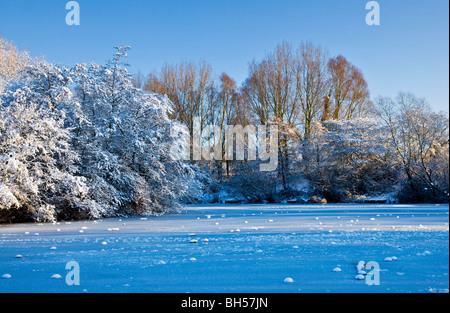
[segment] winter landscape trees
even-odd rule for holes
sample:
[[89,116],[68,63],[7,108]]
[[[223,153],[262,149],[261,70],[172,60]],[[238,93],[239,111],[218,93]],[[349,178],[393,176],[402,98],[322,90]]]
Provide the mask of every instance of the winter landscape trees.
[[443,113],[434,113],[424,99],[418,98],[411,94],[399,93],[396,99],[384,98],[378,98],[377,103],[380,118],[388,130],[388,144],[393,152],[392,162],[398,164],[401,169],[400,174],[403,178],[402,190],[400,194],[401,200],[408,202],[434,201],[438,200],[443,201],[448,200],[449,192],[449,182],[448,178],[449,168],[449,118]]
[[[128,72],[125,60],[129,47],[117,47],[114,57],[104,64],[78,64],[70,68],[30,58],[4,39],[0,40],[0,222],[66,220],[164,212],[178,208],[183,203],[231,200],[249,202],[299,201],[336,202],[362,201],[374,197],[404,202],[448,202],[449,182],[448,172],[449,168],[448,115],[433,112],[426,101],[410,94],[400,93],[396,99],[380,97],[372,101],[363,73],[342,55],[331,59],[325,48],[306,42],[295,48],[284,41],[262,60],[255,60],[250,64],[248,78],[241,87],[225,72],[217,77],[208,63],[184,62],[164,65],[161,70],[146,77],[141,73],[134,77]],[[272,172],[261,172],[259,165],[262,161],[249,158],[249,152],[238,151],[240,146],[248,148],[249,136],[238,139],[234,146],[225,141],[228,126],[274,125],[278,127],[278,168]],[[218,126],[222,156],[214,160],[195,160],[193,148],[189,149],[190,161],[184,161],[179,157],[183,152],[182,133],[187,128],[186,137],[195,138],[195,121],[200,121],[200,132],[209,125]]]
[[[201,117],[202,127],[210,124],[219,125],[222,130],[224,122],[234,125],[278,125],[278,169],[270,174],[257,171],[254,162],[229,160],[213,164],[204,160],[195,162],[211,174],[213,182],[210,186],[209,199],[221,201],[231,198],[246,201],[315,201],[324,202],[357,201],[377,197],[382,200],[415,202],[432,201],[448,201],[448,117],[443,113],[435,113],[425,102],[413,96],[400,93],[396,101],[380,97],[372,101],[367,82],[361,70],[343,56],[331,57],[326,49],[306,41],[296,48],[284,41],[261,60],[253,60],[249,66],[249,75],[240,88],[235,85],[225,91],[223,79],[229,75],[223,73],[218,80],[211,72],[212,68],[203,62],[198,66],[191,63],[193,73],[201,73],[207,68],[207,75],[190,75],[207,79],[207,83],[189,84],[198,87],[190,89],[191,98],[204,99],[201,105],[202,111],[189,110],[187,106],[177,107],[173,116],[186,115],[186,109],[193,114],[183,122],[191,126],[194,116]],[[184,85],[185,77],[174,73],[185,73],[186,63],[164,65],[161,71],[152,73],[143,88],[156,93],[177,90],[184,93]],[[169,96],[172,101],[179,101],[179,96]]]
[[127,47],[118,47],[115,57],[104,65],[78,65],[68,68],[40,61],[31,62],[20,71],[20,79],[10,81],[1,98],[0,149],[0,221],[46,221],[93,218],[133,214],[164,212],[179,207],[178,200],[188,192],[193,195],[196,186],[192,166],[177,159],[169,152],[176,144],[177,138],[171,137],[170,130],[179,123],[168,117],[172,110],[170,101],[166,97],[142,91],[132,86],[132,77],[122,63]]

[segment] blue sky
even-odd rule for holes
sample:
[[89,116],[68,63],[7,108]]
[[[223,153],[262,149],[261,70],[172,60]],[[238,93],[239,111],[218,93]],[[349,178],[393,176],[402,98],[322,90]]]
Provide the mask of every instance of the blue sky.
[[65,0],[0,0],[0,35],[14,42],[21,49],[28,50],[34,56],[43,56],[48,60],[68,65],[93,61],[101,63],[112,56],[114,46],[125,44],[133,47],[129,59],[133,73],[139,69],[146,74],[167,62],[172,63],[184,60],[205,60],[211,64],[216,74],[226,72],[241,84],[248,75],[248,64],[254,59],[261,59],[284,39],[296,47],[303,41],[309,40],[328,49],[331,56],[343,55],[363,71],[373,97],[380,95],[393,97],[400,89],[426,98],[435,109],[448,111],[449,97],[449,0],[379,0],[381,11],[381,26],[368,26],[365,22],[367,0],[161,0],[156,1],[142,0],[79,0],[81,26],[68,26],[65,22],[66,13]]

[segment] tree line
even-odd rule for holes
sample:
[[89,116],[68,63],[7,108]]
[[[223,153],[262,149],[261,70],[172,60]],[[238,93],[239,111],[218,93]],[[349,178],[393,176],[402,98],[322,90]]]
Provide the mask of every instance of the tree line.
[[247,78],[240,87],[226,72],[216,76],[208,62],[181,62],[177,64],[165,64],[161,69],[146,76],[139,72],[135,77],[135,85],[144,90],[167,95],[174,105],[174,111],[171,116],[188,127],[193,136],[193,119],[200,116],[203,127],[209,124],[219,125],[223,132],[226,125],[260,125],[277,124],[279,129],[278,148],[279,166],[274,173],[260,173],[253,162],[224,160],[220,162],[195,162],[212,176],[211,191],[214,195],[213,201],[236,197],[245,201],[280,201],[300,198],[306,201],[333,202],[357,201],[384,195],[388,201],[415,202],[448,201],[448,115],[434,112],[426,101],[409,93],[399,92],[395,99],[383,97],[372,99],[362,71],[343,56],[330,57],[326,49],[311,42],[303,42],[296,48],[284,41],[261,60],[253,60],[249,66]]
[[[41,59],[33,59],[6,40],[0,38],[0,222],[69,220],[167,212],[188,203],[233,201],[247,203],[280,202],[353,202],[379,198],[402,202],[448,202],[449,180],[449,128],[448,115],[433,111],[425,100],[408,93],[399,93],[395,99],[384,97],[372,98],[362,72],[343,56],[330,57],[325,48],[306,42],[295,48],[284,41],[263,58],[250,63],[248,77],[240,87],[226,72],[217,76],[208,62],[185,62],[164,65],[160,70],[149,74],[131,74],[125,61],[129,47],[117,47],[114,56],[103,64],[77,64],[71,67],[54,64]],[[224,133],[227,125],[277,125],[278,168],[271,172],[261,172],[259,160],[226,158],[227,149],[222,149],[222,159],[182,161],[177,156],[183,153],[180,132],[193,138],[195,121],[200,121],[200,130],[213,123]]]

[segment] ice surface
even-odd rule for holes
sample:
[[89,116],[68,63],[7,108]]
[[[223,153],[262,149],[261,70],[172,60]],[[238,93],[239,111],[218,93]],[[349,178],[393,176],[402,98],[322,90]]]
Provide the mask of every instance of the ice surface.
[[[0,225],[0,274],[9,274],[11,279],[0,279],[0,292],[231,292],[449,292],[449,205],[221,205],[187,207],[179,214],[65,223]],[[380,268],[380,285],[369,285],[354,278],[359,260],[379,262]],[[80,285],[67,285],[65,277],[73,274],[65,267],[69,261],[77,261],[80,271]],[[294,278],[292,283],[284,284],[284,278]],[[62,279],[50,279],[57,272]],[[384,262],[386,258],[396,259],[396,262]],[[342,271],[333,271],[336,267]]]

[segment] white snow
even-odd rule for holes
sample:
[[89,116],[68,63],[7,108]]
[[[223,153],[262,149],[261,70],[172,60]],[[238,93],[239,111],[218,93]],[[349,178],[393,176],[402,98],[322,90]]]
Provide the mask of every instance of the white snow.
[[358,280],[363,280],[366,278],[364,277],[366,276],[359,274],[355,276],[355,279]]
[[365,262],[363,261],[359,261],[356,266],[358,272],[364,269],[365,265]]
[[341,272],[342,271],[341,268],[337,267],[336,266],[333,270],[333,272]]
[[[445,290],[449,288],[448,231],[448,206],[384,205],[329,205],[321,206],[268,204],[261,205],[189,206],[185,213],[150,216],[143,222],[140,217],[126,219],[126,225],[119,232],[107,231],[118,226],[118,219],[52,224],[21,224],[0,226],[0,267],[2,272],[12,274],[14,279],[7,281],[0,280],[0,292],[69,292],[87,290],[91,292],[118,292],[129,290],[140,292],[258,292],[320,292],[328,290],[332,292],[426,292],[430,290]],[[81,286],[51,283],[50,277],[55,273],[64,277],[68,272],[65,267],[67,262],[72,260],[80,263]],[[377,261],[382,269],[380,286],[372,286],[353,282],[357,274],[364,281],[365,264],[370,261]],[[292,279],[295,283],[279,284],[283,277]],[[374,221],[369,220],[377,215],[377,230],[373,230]],[[344,221],[360,219],[357,226]],[[77,233],[83,226],[88,230],[81,236]],[[26,231],[32,234],[39,231],[40,236],[26,236]],[[27,258],[14,259],[19,253]],[[214,223],[220,217],[220,228]],[[393,262],[382,262],[387,256]],[[315,217],[319,217],[323,224],[319,225]],[[271,218],[277,223],[267,223]],[[204,219],[206,213],[212,219]],[[419,223],[428,228],[419,228]],[[58,247],[50,252],[49,247]]]

